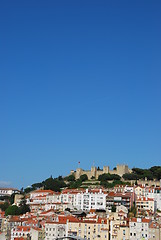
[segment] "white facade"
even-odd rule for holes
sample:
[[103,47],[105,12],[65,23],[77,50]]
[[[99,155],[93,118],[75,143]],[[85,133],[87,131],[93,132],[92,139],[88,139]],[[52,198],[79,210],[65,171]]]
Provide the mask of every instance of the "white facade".
[[143,239],[148,240],[149,238],[149,232],[150,220],[148,219],[134,218],[136,219],[132,219],[129,223],[130,233],[130,240],[139,240]]
[[101,189],[98,191],[85,189],[87,190],[85,191],[62,193],[61,196],[61,201],[63,202],[67,202],[71,204],[72,206],[78,208],[76,209],[87,211],[91,209],[105,209],[106,207],[106,198],[107,194],[105,194]]
[[21,192],[17,189],[11,188],[0,188],[0,196],[10,196],[14,193],[19,193]]
[[29,235],[30,235],[30,227],[26,227],[18,226],[19,227],[12,228],[11,231],[11,240],[14,240],[15,238],[26,237]]
[[100,188],[100,191],[98,192],[88,191],[88,189],[86,189],[86,192],[84,192],[79,195],[78,194],[77,203],[78,209],[80,209],[86,211],[90,210],[91,209],[104,209],[105,211],[106,207],[106,198],[107,194],[104,194]]
[[161,189],[159,188],[151,188],[153,189],[148,189],[146,193],[146,197],[154,199],[154,200],[156,203],[156,209],[161,210]]
[[46,232],[45,240],[51,240],[67,236],[66,226],[66,222],[65,224],[57,222],[58,223],[54,222],[52,223],[46,223],[45,226],[45,234]]

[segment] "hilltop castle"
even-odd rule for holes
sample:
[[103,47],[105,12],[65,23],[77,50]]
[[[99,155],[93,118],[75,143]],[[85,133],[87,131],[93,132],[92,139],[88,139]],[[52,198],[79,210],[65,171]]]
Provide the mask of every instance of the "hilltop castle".
[[81,175],[85,174],[89,177],[87,178],[90,179],[93,177],[96,179],[98,179],[99,175],[101,175],[105,173],[116,174],[120,176],[121,178],[122,176],[122,175],[126,173],[130,173],[131,171],[132,170],[128,168],[128,165],[117,165],[116,169],[112,170],[109,169],[109,166],[103,166],[103,169],[102,170],[97,168],[93,166],[92,168],[91,166],[91,170],[84,170],[81,168],[77,168],[76,171],[72,170],[71,169],[70,175],[74,175],[76,179],[79,179]]

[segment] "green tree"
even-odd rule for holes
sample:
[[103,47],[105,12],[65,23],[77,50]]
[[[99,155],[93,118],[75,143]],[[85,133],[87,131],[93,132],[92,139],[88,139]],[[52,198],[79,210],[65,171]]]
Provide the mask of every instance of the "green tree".
[[88,176],[85,174],[84,174],[80,176],[80,181],[83,182],[87,180],[88,180]]
[[60,191],[60,189],[66,186],[66,185],[63,179],[62,180],[58,180],[61,178],[57,179],[57,178],[54,179],[51,177],[49,178],[44,181],[43,182],[44,188],[48,190],[49,189],[55,191]]
[[9,203],[8,202],[4,202],[6,203],[0,204],[0,208],[3,212],[4,211],[9,207]]
[[72,173],[72,175],[69,175],[67,178],[66,176],[66,180],[69,182],[71,182],[75,181],[75,177]]
[[90,178],[93,180],[96,178],[93,176]]
[[32,186],[33,189],[38,189],[42,187],[44,185],[41,183],[36,183],[32,184]]
[[11,215],[19,215],[20,213],[20,212],[19,208],[15,205],[13,205],[9,206],[5,211],[5,214],[6,216]]
[[135,180],[139,179],[136,173],[126,173],[125,175],[124,173],[122,177],[125,179],[123,180]]
[[111,210],[112,212],[116,212],[116,206],[114,205],[112,205],[112,209]]
[[72,189],[77,188],[79,188],[81,186],[82,182],[80,179],[77,180],[73,182],[70,182],[69,186],[68,187]]
[[29,205],[26,204],[26,200],[27,199],[23,198],[20,203],[19,208],[20,215],[21,214],[25,214],[26,212],[30,212],[30,208]]
[[9,200],[11,205],[14,203],[14,199],[16,194],[14,193],[10,196]]
[[32,187],[28,187],[24,189],[24,192],[27,193],[32,192],[30,191],[36,190]]
[[122,178],[120,176],[116,174],[105,173],[101,175],[99,175],[98,180],[100,181],[104,181],[102,182],[106,181],[110,180],[108,181],[113,180],[119,180]]

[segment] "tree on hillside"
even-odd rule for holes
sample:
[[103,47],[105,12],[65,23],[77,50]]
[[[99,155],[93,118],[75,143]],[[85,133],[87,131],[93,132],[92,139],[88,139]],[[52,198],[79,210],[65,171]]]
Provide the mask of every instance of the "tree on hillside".
[[101,175],[99,175],[98,180],[101,181],[106,181],[115,180],[119,180],[122,178],[120,176],[116,174],[105,173]]
[[23,198],[20,203],[19,208],[20,215],[21,214],[25,214],[26,212],[30,212],[30,208],[29,205],[26,204],[26,200],[27,199]]
[[72,173],[72,175],[70,175],[64,179],[67,180],[68,182],[72,182],[75,181],[75,177]]
[[114,205],[112,205],[112,209],[111,210],[112,212],[116,212],[116,206]]
[[84,181],[88,180],[88,176],[85,174],[84,174],[80,176],[80,181],[84,182]]
[[20,213],[20,212],[19,208],[15,205],[13,205],[9,206],[5,211],[5,214],[6,216],[11,215],[19,215]]
[[138,180],[139,179],[137,175],[138,174],[132,173],[125,173],[125,175],[124,173],[122,177],[125,179],[123,180]]
[[42,183],[34,183],[33,185],[32,183],[32,188],[36,190],[37,189],[41,188],[43,185]]
[[4,202],[6,203],[0,204],[0,208],[3,212],[4,211],[9,207],[9,203],[8,202]]
[[49,189],[55,191],[61,191],[59,190],[67,185],[65,183],[64,180],[59,178],[59,179],[56,178],[54,179],[51,177],[49,178],[44,181],[43,180],[43,184],[44,188],[48,190]]

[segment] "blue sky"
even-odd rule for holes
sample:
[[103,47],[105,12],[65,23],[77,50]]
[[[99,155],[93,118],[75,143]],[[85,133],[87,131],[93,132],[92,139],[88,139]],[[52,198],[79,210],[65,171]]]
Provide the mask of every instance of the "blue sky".
[[8,185],[20,188],[45,179],[50,176],[67,175],[71,169],[76,169],[79,161],[82,168],[89,169],[93,163],[97,166],[109,165],[112,169],[116,164],[127,163],[131,168],[135,166],[145,168],[155,165],[160,165],[161,161],[161,14],[161,1],[155,1],[40,1],[18,1],[1,1],[0,6],[0,111],[0,158],[1,164],[0,185]]

